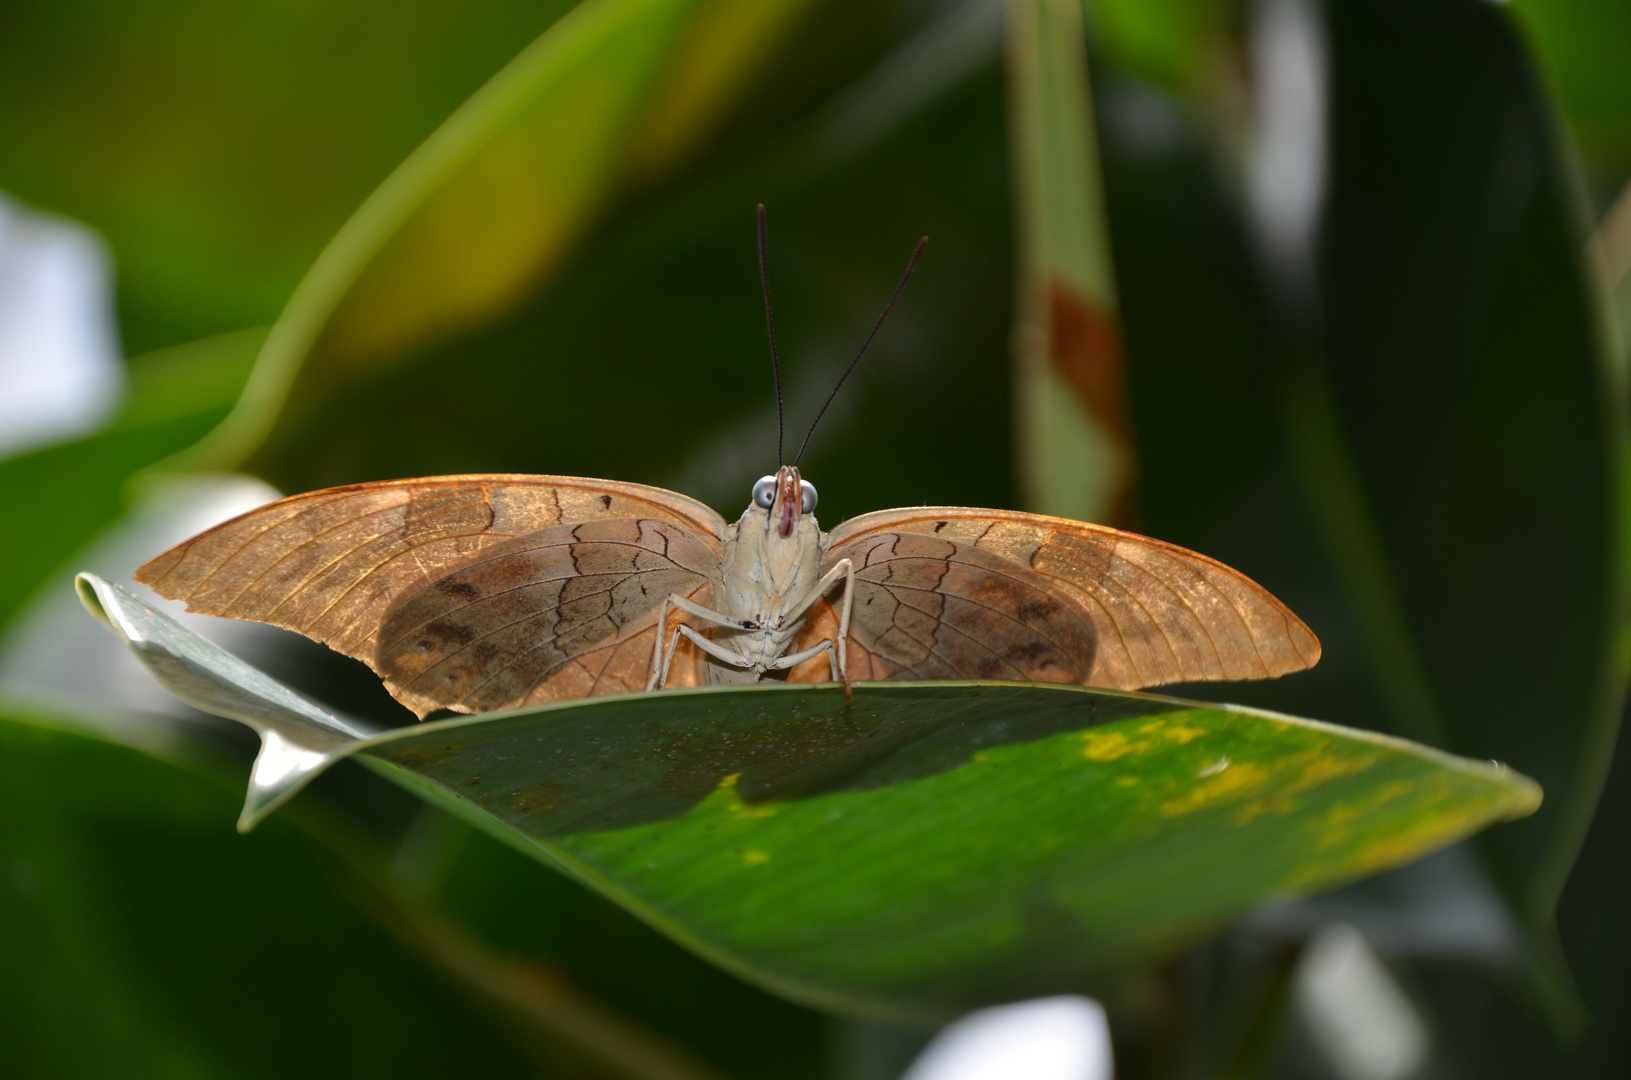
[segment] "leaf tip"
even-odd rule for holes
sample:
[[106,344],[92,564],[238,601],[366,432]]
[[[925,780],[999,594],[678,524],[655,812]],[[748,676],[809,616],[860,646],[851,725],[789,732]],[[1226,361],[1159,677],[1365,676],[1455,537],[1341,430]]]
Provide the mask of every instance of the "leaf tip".
[[74,586],[76,593],[83,607],[106,628],[117,635],[117,630],[103,605],[97,589],[106,582],[92,573],[81,572],[75,576]]

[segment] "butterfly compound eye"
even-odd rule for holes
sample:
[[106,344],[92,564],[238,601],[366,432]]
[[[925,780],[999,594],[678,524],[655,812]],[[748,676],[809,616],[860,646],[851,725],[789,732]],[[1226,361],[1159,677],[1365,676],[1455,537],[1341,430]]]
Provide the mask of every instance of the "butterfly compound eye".
[[815,510],[818,500],[818,496],[815,488],[810,482],[801,480],[801,514],[811,514]]
[[774,502],[776,491],[776,478],[772,476],[763,476],[753,486],[751,498],[754,505],[767,510],[771,508]]

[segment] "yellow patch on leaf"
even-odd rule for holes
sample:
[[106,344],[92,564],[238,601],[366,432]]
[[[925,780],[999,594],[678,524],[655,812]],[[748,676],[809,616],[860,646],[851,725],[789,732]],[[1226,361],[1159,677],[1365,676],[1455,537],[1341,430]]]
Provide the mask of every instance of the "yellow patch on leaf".
[[1154,744],[1147,740],[1129,740],[1125,733],[1113,730],[1090,730],[1083,733],[1083,738],[1087,745],[1084,752],[1086,759],[1097,762],[1108,762],[1117,760],[1130,754],[1139,753],[1150,748]]
[[1178,816],[1231,800],[1262,784],[1270,774],[1263,766],[1250,762],[1236,762],[1176,798],[1168,800],[1161,805],[1162,812],[1169,816]]

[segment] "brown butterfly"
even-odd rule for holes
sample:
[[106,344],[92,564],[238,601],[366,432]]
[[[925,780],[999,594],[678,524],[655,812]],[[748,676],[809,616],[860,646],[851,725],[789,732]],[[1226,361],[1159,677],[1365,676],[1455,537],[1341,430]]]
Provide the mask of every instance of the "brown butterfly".
[[[817,490],[799,475],[797,459],[755,483],[747,510],[733,524],[689,497],[639,484],[569,477],[501,474],[424,478],[352,485],[294,496],[261,507],[187,540],[140,567],[135,578],[195,612],[261,621],[300,632],[374,668],[397,699],[422,717],[437,709],[474,712],[668,686],[759,682],[768,679],[854,681],[897,679],[991,679],[1063,682],[1126,690],[1186,681],[1274,677],[1314,665],[1321,647],[1308,627],[1263,588],[1227,566],[1183,548],[1103,526],[1011,511],[931,507],[870,512],[823,533],[814,516]],[[780,390],[760,206],[759,250],[780,408]],[[886,317],[912,273],[925,237],[883,313]]]

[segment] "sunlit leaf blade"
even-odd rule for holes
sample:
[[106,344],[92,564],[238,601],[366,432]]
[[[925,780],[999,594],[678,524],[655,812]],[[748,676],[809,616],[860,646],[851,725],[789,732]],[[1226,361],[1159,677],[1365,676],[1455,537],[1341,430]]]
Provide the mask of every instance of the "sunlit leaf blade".
[[316,261],[276,324],[238,408],[198,449],[175,464],[211,467],[235,466],[260,445],[287,404],[298,409],[364,371],[401,360],[412,351],[507,311],[556,268],[564,255],[618,193],[677,162],[809,0],[586,0],[537,39],[456,112],[365,201]]
[[[1335,885],[1407,861],[1492,823],[1533,812],[1540,789],[1501,765],[1463,760],[1395,739],[1274,714],[1153,696],[1038,685],[986,683],[860,684],[851,703],[833,686],[765,686],[628,695],[426,724],[343,742],[334,727],[272,716],[262,680],[119,588],[88,578],[98,605],[117,630],[139,625],[138,654],[168,686],[176,669],[162,654],[186,649],[188,698],[243,716],[261,710],[261,724],[307,752],[300,766],[311,774],[350,754],[534,856],[576,874],[668,933],[730,969],[796,999],[846,1011],[905,1016],[1104,981],[1206,934],[1256,903]],[[205,694],[195,684],[213,672],[219,683]]]

